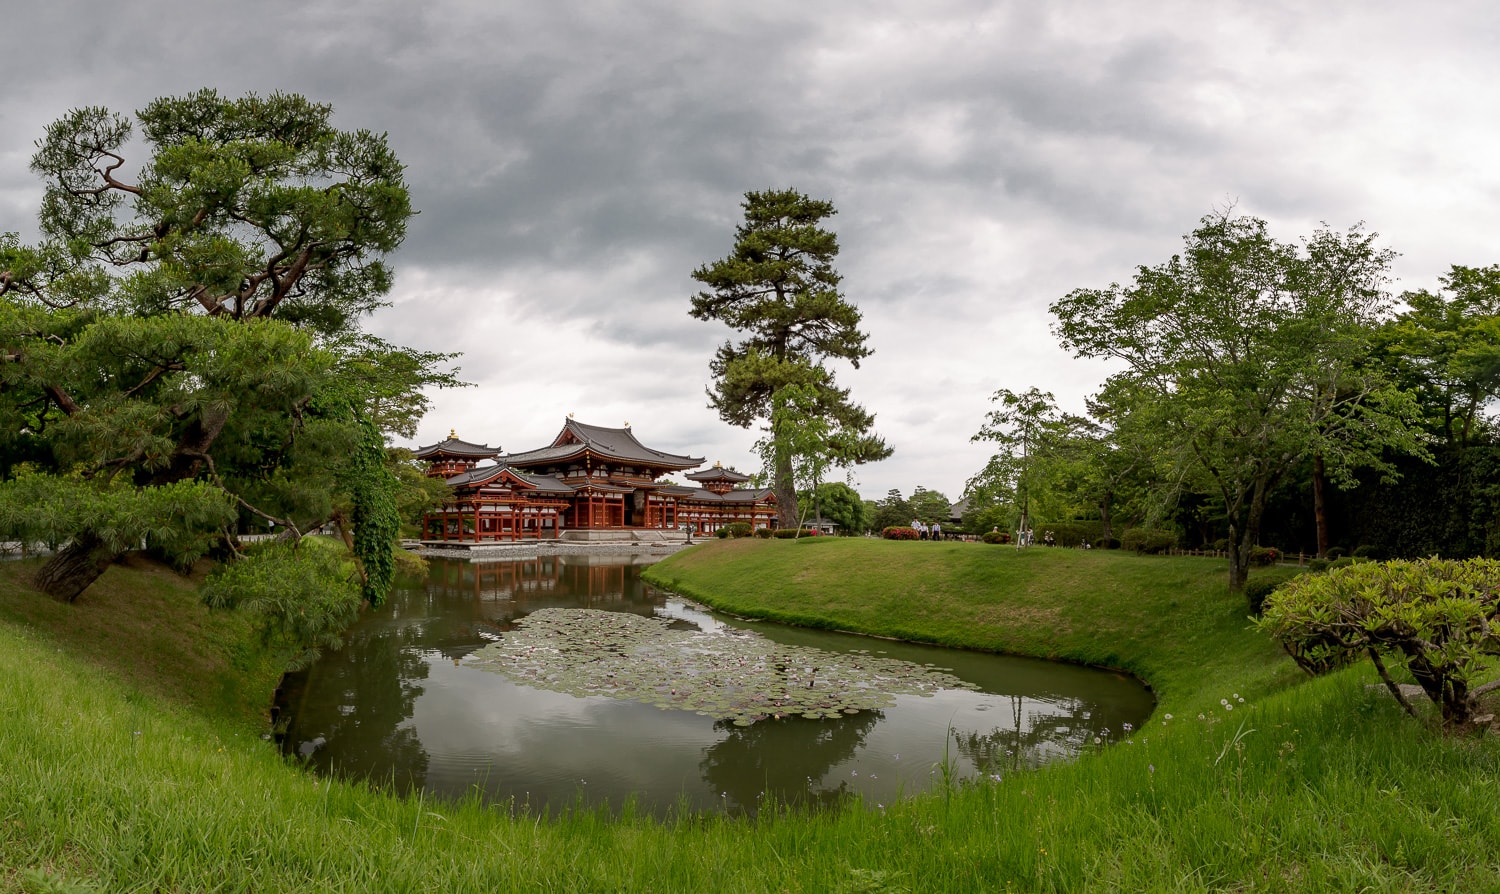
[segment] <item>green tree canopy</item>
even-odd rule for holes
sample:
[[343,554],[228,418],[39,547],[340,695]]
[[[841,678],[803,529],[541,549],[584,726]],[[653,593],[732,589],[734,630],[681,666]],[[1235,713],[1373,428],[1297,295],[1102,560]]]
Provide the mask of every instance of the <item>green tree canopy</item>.
[[1383,282],[1391,256],[1356,226],[1343,234],[1322,229],[1301,247],[1273,240],[1264,221],[1225,212],[1207,215],[1186,239],[1184,252],[1157,266],[1139,268],[1131,285],[1076,290],[1052,305],[1062,343],[1081,357],[1113,358],[1125,366],[1106,383],[1116,411],[1132,417],[1128,430],[1173,469],[1163,481],[1191,479],[1193,486],[1218,498],[1230,532],[1230,587],[1238,591],[1243,586],[1271,491],[1304,454],[1336,457],[1330,471],[1348,481],[1359,464],[1381,466],[1383,449],[1421,449],[1403,421],[1409,407],[1401,394],[1382,381],[1368,362],[1369,340],[1361,337],[1384,308]]
[[[692,298],[691,313],[696,319],[722,321],[745,337],[722,344],[709,365],[715,380],[708,392],[711,405],[728,423],[747,428],[760,419],[770,420],[775,393],[790,386],[813,388],[815,413],[827,421],[827,436],[833,453],[852,464],[889,457],[891,449],[870,431],[875,417],[849,399],[848,390],[837,387],[833,374],[823,364],[826,359],[848,360],[855,368],[870,352],[858,310],[839,290],[841,279],[833,264],[838,252],[837,238],[821,224],[835,212],[831,202],[813,199],[791,189],[746,193],[744,222],[738,226],[730,255],[699,267],[692,276],[708,288]],[[795,482],[789,452],[774,459],[774,483],[781,526],[794,526],[798,517]]]
[[[441,366],[451,355],[407,351],[361,332],[360,318],[381,305],[392,280],[384,258],[400,244],[411,212],[402,169],[382,135],[333,128],[330,108],[288,93],[228,99],[209,90],[155,101],[131,119],[97,107],[72,111],[48,128],[31,166],[45,181],[38,246],[22,245],[13,234],[0,239],[0,452],[0,507],[25,499],[17,472],[25,469],[60,488],[73,481],[90,503],[158,501],[157,490],[191,482],[204,486],[173,494],[218,494],[179,519],[182,526],[216,527],[220,536],[236,522],[215,517],[209,504],[226,498],[237,513],[275,522],[295,533],[341,518],[353,526],[368,599],[378,599],[388,579],[396,480],[383,466],[383,432],[409,432],[427,404],[421,388],[457,384]],[[80,512],[71,531],[54,530],[54,541],[68,543],[42,570],[37,581],[55,596],[70,600],[89,585],[123,542],[98,513]],[[174,538],[148,530],[145,541],[161,546]]]
[[1444,445],[1461,450],[1492,427],[1484,408],[1500,394],[1500,265],[1478,268],[1454,265],[1442,279],[1439,291],[1410,291],[1401,296],[1408,309],[1386,324],[1380,334],[1380,347],[1398,382],[1416,396],[1426,427]]

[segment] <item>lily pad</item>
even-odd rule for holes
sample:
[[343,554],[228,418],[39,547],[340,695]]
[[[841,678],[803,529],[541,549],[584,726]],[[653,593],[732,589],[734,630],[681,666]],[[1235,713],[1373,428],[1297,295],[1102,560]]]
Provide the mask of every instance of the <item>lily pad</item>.
[[526,616],[496,642],[472,653],[471,664],[528,685],[581,696],[602,695],[693,712],[743,725],[771,717],[799,715],[811,718],[832,718],[891,706],[898,694],[930,695],[938,690],[975,688],[940,669],[861,652],[835,653],[808,647],[783,645],[746,631],[708,633],[674,629],[670,620],[588,609],[541,609]]

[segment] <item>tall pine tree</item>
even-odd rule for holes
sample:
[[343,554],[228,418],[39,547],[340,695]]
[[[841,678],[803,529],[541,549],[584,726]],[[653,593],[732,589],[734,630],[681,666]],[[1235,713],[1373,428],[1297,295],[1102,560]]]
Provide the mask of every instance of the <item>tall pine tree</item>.
[[[788,189],[745,193],[745,220],[736,230],[734,246],[727,257],[699,267],[692,276],[708,288],[692,297],[692,317],[723,322],[744,336],[721,344],[710,365],[715,381],[708,391],[711,405],[725,421],[744,428],[770,416],[773,394],[787,386],[809,386],[817,393],[816,409],[829,423],[829,450],[836,464],[846,465],[883,459],[893,452],[872,430],[874,416],[850,400],[848,389],[839,388],[823,361],[831,358],[847,360],[856,368],[871,351],[859,326],[862,314],[840,292],[841,277],[833,265],[839,249],[836,236],[821,224],[836,212],[832,204]],[[781,526],[794,527],[798,514],[790,451],[776,450],[774,482]]]

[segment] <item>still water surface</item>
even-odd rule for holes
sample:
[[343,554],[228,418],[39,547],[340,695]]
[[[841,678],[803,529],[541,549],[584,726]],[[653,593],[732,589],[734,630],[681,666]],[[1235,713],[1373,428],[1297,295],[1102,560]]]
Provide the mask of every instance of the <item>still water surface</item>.
[[[346,646],[288,681],[280,698],[281,716],[289,721],[283,747],[323,772],[364,779],[399,790],[458,797],[477,793],[485,799],[552,811],[577,803],[618,806],[633,795],[639,810],[662,815],[681,803],[700,810],[753,811],[767,795],[783,803],[833,805],[859,794],[871,807],[934,785],[945,761],[958,778],[990,777],[1070,756],[1144,722],[1154,703],[1141,683],[1121,674],[1049,662],[928,647],[719,617],[640,580],[643,557],[571,555],[501,563],[432,559],[426,579],[403,579],[387,604],[367,614],[348,634]],[[591,608],[673,619],[675,627],[747,628],[774,641],[840,652],[856,651],[948,668],[979,691],[943,690],[931,696],[898,695],[893,706],[835,719],[771,718],[746,726],[605,696],[578,697],[523,685],[465,660],[473,652],[505,635],[518,619],[541,608]]]

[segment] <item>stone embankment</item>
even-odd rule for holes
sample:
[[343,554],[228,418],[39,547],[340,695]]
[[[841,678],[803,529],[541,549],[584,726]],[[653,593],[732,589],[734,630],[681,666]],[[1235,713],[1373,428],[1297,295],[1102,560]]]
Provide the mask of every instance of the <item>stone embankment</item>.
[[442,543],[411,541],[402,542],[404,547],[424,557],[467,559],[473,561],[506,561],[558,555],[600,555],[649,557],[653,559],[667,556],[694,544],[682,540],[642,541],[584,541],[542,540],[511,543]]

